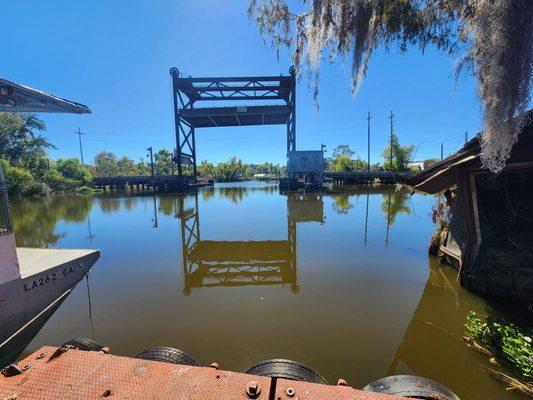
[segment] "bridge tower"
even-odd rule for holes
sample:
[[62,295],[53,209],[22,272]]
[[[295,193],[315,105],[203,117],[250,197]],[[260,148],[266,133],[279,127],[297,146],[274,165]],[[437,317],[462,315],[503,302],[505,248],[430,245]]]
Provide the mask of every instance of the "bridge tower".
[[[184,77],[175,66],[169,70],[172,81],[176,144],[175,162],[177,163],[179,176],[184,176],[184,165],[192,166],[193,175],[196,180],[197,166],[195,132],[196,128],[215,127],[266,125],[287,125],[287,153],[296,150],[296,70],[294,66],[289,69],[290,75],[243,77]],[[261,105],[247,104],[235,106],[234,102],[270,101],[278,103],[271,105]],[[222,107],[195,107],[201,102],[222,102]]]

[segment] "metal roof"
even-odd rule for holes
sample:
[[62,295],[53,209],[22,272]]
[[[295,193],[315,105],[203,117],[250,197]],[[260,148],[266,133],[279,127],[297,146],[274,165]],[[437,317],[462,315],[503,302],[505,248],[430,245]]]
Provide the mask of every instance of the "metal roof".
[[[457,183],[457,173],[459,168],[467,164],[478,168],[482,168],[480,158],[482,152],[481,145],[481,133],[480,133],[465,144],[460,150],[425,170],[417,174],[406,179],[406,183],[418,189],[432,194],[437,193],[446,189]],[[533,110],[528,110],[525,115],[526,124],[523,126],[519,136],[519,141],[513,148],[509,162],[514,161],[530,161],[531,157],[525,147],[527,142],[529,146],[529,139],[533,134]]]
[[92,112],[86,105],[58,97],[54,95],[13,82],[0,77],[0,112],[37,112],[60,113],[64,113],[85,114]]

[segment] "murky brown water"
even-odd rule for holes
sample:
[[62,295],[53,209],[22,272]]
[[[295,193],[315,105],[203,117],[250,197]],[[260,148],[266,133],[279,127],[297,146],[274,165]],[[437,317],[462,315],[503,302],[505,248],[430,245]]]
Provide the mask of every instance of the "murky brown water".
[[485,312],[486,302],[457,285],[456,271],[427,256],[426,247],[433,228],[429,215],[433,197],[394,191],[394,187],[358,187],[333,194],[281,195],[273,185],[246,183],[237,187],[221,186],[188,196],[70,197],[13,201],[13,212],[19,246],[101,248],[102,255],[86,281],[81,282],[25,350],[25,355],[46,344],[58,345],[72,337],[86,336],[110,347],[114,354],[135,355],[156,344],[181,348],[205,364],[216,361],[225,369],[242,371],[255,362],[269,358],[287,358],[302,361],[320,373],[332,384],[341,376],[356,388],[390,374],[415,374],[435,379],[455,391],[463,399],[520,399],[483,371],[481,365],[488,365],[486,357],[467,348],[461,340],[467,311]]

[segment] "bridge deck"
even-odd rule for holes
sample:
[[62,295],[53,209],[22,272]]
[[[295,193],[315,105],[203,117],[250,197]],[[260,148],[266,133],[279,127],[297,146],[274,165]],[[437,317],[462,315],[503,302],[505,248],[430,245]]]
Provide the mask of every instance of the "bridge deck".
[[379,179],[383,183],[396,183],[398,173],[394,172],[384,171],[378,171],[376,172],[324,172],[324,176],[335,181],[341,181],[345,184],[351,184],[372,183],[375,179]]
[[190,188],[210,185],[210,183],[201,183],[197,182],[196,178],[192,176],[164,175],[155,175],[154,177],[150,176],[119,176],[97,177],[93,178],[93,187],[105,189],[107,187],[125,189],[126,186],[133,187],[133,186],[157,189],[164,192],[186,190]]

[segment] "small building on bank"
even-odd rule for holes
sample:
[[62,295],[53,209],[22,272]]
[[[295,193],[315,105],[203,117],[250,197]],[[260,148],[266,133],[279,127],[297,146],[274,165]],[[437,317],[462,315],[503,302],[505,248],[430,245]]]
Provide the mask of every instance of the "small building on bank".
[[461,282],[464,286],[484,295],[504,297],[533,304],[533,119],[533,112],[529,111],[528,119],[521,132],[505,168],[500,173],[495,174],[482,167],[480,158],[481,150],[479,135],[465,144],[461,150],[429,168],[407,179],[407,183],[419,190],[433,194],[444,194],[448,208],[438,250],[441,258],[458,268]]

